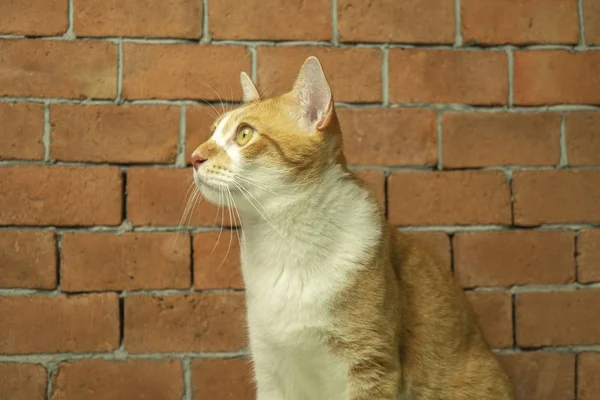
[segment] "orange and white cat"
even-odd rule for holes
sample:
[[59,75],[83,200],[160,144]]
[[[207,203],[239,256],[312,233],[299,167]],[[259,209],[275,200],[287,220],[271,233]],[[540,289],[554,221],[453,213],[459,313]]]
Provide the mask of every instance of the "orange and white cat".
[[342,138],[331,91],[319,61],[311,56],[306,60],[291,91],[279,97],[263,100],[248,76],[241,73],[244,105],[222,115],[215,121],[211,138],[196,149],[192,156],[194,179],[203,195],[211,202],[226,206],[235,204],[243,227],[241,248],[243,274],[246,290],[250,346],[255,372],[258,400],[504,400],[513,399],[512,388],[506,375],[484,343],[467,300],[449,272],[415,244],[388,225],[376,200],[347,167],[342,150]]

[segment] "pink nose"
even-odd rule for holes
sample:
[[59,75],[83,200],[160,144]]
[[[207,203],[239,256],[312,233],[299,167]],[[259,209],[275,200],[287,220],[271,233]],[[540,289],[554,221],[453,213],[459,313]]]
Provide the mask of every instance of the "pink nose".
[[191,157],[191,161],[194,169],[198,170],[198,169],[202,163],[204,163],[207,159],[194,152]]

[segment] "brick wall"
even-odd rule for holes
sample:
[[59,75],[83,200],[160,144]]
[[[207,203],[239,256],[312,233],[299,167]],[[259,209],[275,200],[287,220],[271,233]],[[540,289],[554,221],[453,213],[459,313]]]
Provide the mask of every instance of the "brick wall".
[[230,105],[240,101],[239,71],[246,71],[271,95],[287,89],[305,56],[312,54],[321,58],[337,99],[348,159],[375,191],[393,224],[419,238],[451,268],[471,299],[487,339],[509,369],[521,400],[598,400],[600,367],[600,64],[600,2],[596,0],[443,0],[331,1],[138,0],[11,0],[0,2],[0,330],[0,400],[45,399],[251,399],[245,335],[243,286],[238,268],[237,240],[222,266],[232,232],[227,229],[213,254],[219,225],[230,220],[206,202],[195,207],[190,226],[177,233],[191,173],[186,166],[190,152],[206,137],[213,107],[220,108],[219,95]]

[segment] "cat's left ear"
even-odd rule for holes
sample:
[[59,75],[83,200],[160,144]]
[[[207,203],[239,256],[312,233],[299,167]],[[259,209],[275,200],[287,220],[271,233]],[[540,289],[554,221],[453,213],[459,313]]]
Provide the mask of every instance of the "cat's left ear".
[[256,100],[260,98],[259,92],[249,76],[245,72],[241,72],[240,77],[241,85],[243,90],[243,94],[242,98],[243,102],[248,102]]
[[324,131],[332,120],[334,104],[331,91],[322,67],[320,63],[316,57],[311,56],[304,63],[300,71],[291,93],[295,98],[300,109],[300,115],[310,129],[315,128],[320,131]]

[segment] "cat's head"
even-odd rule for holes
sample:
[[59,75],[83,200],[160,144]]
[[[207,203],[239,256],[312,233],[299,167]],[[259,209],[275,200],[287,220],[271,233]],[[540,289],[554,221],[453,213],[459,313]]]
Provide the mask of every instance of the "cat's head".
[[194,179],[202,194],[211,202],[227,206],[230,192],[238,208],[267,207],[284,203],[320,180],[328,167],[334,164],[346,165],[341,150],[341,136],[331,91],[319,61],[314,57],[309,57],[303,65],[291,91],[278,97],[263,100],[248,75],[241,73],[241,83],[243,90],[243,105],[220,116],[213,124],[211,137],[192,152],[192,159]]

